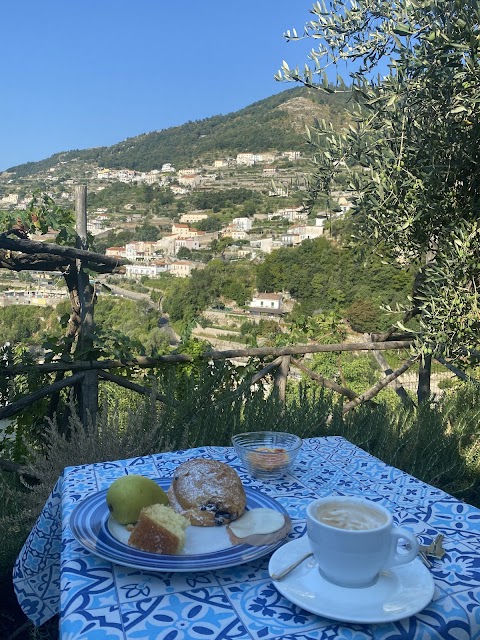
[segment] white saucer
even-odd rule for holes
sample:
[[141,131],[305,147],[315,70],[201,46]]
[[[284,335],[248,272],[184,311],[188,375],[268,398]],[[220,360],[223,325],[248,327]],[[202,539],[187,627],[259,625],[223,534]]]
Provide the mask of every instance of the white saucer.
[[[319,572],[314,558],[310,557],[283,578],[273,583],[277,590],[292,603],[309,612],[338,621],[354,623],[372,624],[396,621],[416,614],[429,604],[434,594],[434,581],[428,570],[418,558],[407,564],[393,567],[382,572],[374,585],[362,588],[349,588],[338,586],[327,581]],[[274,552],[269,562],[269,574],[278,573],[310,550],[309,540],[306,535],[284,545]]]

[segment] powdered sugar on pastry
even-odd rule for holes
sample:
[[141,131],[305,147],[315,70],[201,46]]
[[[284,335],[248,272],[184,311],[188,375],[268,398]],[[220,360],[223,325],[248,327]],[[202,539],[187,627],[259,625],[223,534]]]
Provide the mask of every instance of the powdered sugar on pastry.
[[174,473],[172,483],[167,492],[170,504],[175,510],[189,519],[192,525],[201,526],[218,526],[232,522],[243,514],[246,504],[246,495],[241,481],[237,473],[233,468],[222,462],[214,460],[197,458],[187,461],[178,466]]

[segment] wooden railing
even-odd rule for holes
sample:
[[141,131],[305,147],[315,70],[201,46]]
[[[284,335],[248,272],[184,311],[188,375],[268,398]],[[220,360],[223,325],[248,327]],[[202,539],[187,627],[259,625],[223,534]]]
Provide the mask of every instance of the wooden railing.
[[[418,359],[414,357],[407,359],[402,366],[384,376],[376,385],[360,394],[320,375],[309,368],[299,357],[314,353],[378,351],[405,349],[411,345],[411,340],[394,340],[381,342],[294,345],[285,347],[274,347],[252,348],[223,351],[207,351],[194,357],[187,354],[172,354],[154,358],[142,357],[126,360],[111,360],[68,362],[58,361],[44,364],[7,366],[0,369],[0,376],[13,376],[30,372],[34,369],[36,373],[72,372],[70,376],[63,378],[5,406],[0,408],[0,419],[9,418],[19,413],[39,400],[69,386],[77,386],[83,379],[87,372],[91,375],[145,395],[150,395],[152,390],[123,377],[109,373],[113,369],[154,368],[191,362],[199,359],[206,361],[245,358],[273,359],[267,362],[250,380],[250,386],[274,372],[274,385],[278,392],[280,401],[284,402],[287,379],[290,371],[294,368],[320,385],[344,396],[348,401],[343,408],[345,412],[375,397],[382,389],[391,384]],[[167,403],[173,401],[155,391],[157,400]],[[95,397],[92,414],[99,400]],[[397,383],[397,389],[404,389]]]

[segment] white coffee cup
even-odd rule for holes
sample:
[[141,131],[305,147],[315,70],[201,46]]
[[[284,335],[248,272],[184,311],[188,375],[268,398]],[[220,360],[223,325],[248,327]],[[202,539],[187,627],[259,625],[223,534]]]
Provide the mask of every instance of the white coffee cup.
[[[330,496],[312,501],[307,508],[307,533],[312,551],[317,562],[320,573],[330,582],[347,587],[367,587],[375,582],[381,570],[397,565],[409,563],[417,556],[419,548],[417,539],[413,533],[394,525],[391,513],[378,503],[358,497],[348,496]],[[399,550],[400,539],[404,544],[404,548]]]

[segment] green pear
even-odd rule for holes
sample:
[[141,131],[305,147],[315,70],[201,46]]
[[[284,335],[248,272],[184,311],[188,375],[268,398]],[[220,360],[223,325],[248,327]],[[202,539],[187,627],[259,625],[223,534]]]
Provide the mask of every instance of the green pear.
[[138,475],[125,475],[114,481],[108,490],[106,496],[107,505],[111,515],[118,523],[126,525],[137,522],[142,508],[154,504],[169,505],[168,498],[164,490],[152,479]]

